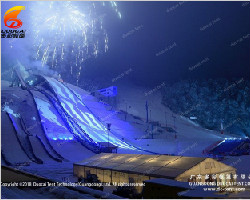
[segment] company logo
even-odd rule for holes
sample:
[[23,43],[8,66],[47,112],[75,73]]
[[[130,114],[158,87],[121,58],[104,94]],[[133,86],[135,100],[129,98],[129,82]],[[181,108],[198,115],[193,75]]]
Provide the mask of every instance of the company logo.
[[20,10],[25,10],[25,6],[17,6],[13,7],[11,9],[7,10],[4,16],[4,20],[5,26],[6,26],[13,29],[17,29],[21,27],[22,26],[22,22],[21,20],[17,18],[18,14],[22,11]]

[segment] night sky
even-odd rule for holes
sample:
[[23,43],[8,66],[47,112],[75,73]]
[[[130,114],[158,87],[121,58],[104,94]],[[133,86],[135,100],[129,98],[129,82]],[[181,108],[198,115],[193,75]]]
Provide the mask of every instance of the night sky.
[[167,83],[171,83],[185,79],[231,78],[242,78],[249,79],[250,75],[250,2],[119,2],[119,7],[122,14],[122,19],[118,19],[111,15],[106,16],[104,23],[109,35],[109,51],[95,59],[90,59],[86,64],[86,75],[90,77],[97,73],[111,78],[131,68],[134,72],[125,77],[138,84],[147,85],[154,85],[164,81]]
[[[125,71],[132,69],[132,73],[123,78],[135,83],[147,86],[154,86],[163,82],[172,83],[186,79],[204,79],[213,78],[240,79],[238,78],[250,79],[250,2],[116,2],[123,18],[119,19],[114,11],[107,7],[100,11],[105,14],[104,21],[104,26],[107,31],[109,39],[109,48],[108,52],[100,55],[96,58],[88,59],[82,69],[80,80],[84,80],[85,77],[98,79],[103,78],[110,80],[118,76]],[[20,16],[25,22],[33,19],[29,14],[29,2],[22,2],[22,5],[26,5],[26,11],[21,12]],[[28,44],[23,45],[21,40],[17,41],[21,44],[14,50],[19,50],[23,58],[25,53],[22,49],[31,43],[27,40],[22,40]],[[8,54],[7,40],[2,40],[2,48],[6,54],[17,57],[17,53]],[[11,6],[15,6],[17,2],[7,2],[2,4],[2,9],[5,10]],[[84,10],[83,5],[79,2],[74,2],[80,9]],[[24,24],[23,29],[29,30],[28,24]],[[2,23],[2,29],[6,27]],[[2,11],[2,21],[4,13]]]

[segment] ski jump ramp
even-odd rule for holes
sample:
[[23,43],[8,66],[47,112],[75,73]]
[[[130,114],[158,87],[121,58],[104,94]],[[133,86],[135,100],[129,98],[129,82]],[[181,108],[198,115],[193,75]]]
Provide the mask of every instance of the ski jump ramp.
[[[73,140],[75,135],[73,132],[75,131],[78,136],[80,140],[86,140],[93,145],[98,146],[98,142],[109,142],[114,145],[125,149],[136,150],[137,148],[124,142],[108,131],[106,127],[91,111],[84,103],[76,92],[54,78],[44,77],[44,78],[50,87],[48,88],[44,87],[39,89],[44,95],[43,97],[36,95],[34,98],[36,102],[39,113],[43,122],[42,125],[43,125],[48,138],[52,140]],[[64,128],[68,126],[68,129]]]

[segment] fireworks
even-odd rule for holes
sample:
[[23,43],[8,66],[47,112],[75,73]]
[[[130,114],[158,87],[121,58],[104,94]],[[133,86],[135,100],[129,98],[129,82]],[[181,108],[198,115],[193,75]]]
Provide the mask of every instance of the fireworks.
[[103,21],[106,15],[105,13],[100,11],[106,10],[110,6],[120,19],[122,14],[118,10],[116,2],[58,2],[34,2],[31,11],[32,9],[31,19],[32,23],[34,42],[33,48],[35,52],[34,57],[37,60],[41,60],[42,65],[49,65],[53,69],[61,73],[68,73],[78,81],[85,61],[89,58],[98,56],[98,54],[106,52],[108,49],[108,41],[109,39],[106,31],[103,25]]

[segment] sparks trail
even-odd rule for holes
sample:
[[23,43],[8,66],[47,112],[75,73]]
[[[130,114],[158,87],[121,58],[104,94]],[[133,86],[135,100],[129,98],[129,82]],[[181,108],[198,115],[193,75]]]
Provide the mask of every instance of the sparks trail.
[[35,52],[33,56],[36,60],[41,60],[43,66],[48,65],[60,73],[70,72],[70,76],[76,78],[77,82],[78,82],[84,63],[88,58],[95,57],[101,53],[105,53],[108,49],[108,35],[103,25],[103,20],[106,15],[100,12],[105,12],[104,7],[108,7],[110,3],[111,8],[115,11],[119,18],[121,18],[121,14],[118,10],[116,2],[84,2],[84,7],[76,6],[76,3],[68,2],[52,2],[48,4],[47,2],[34,2],[31,15],[32,17],[33,35],[34,41],[33,48]]

